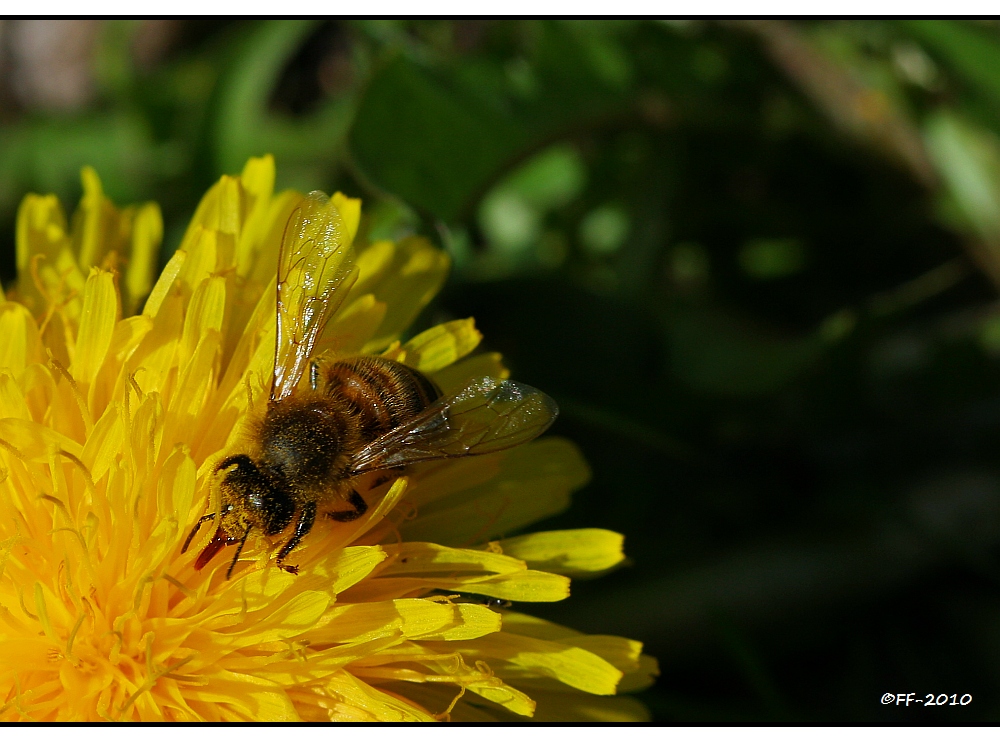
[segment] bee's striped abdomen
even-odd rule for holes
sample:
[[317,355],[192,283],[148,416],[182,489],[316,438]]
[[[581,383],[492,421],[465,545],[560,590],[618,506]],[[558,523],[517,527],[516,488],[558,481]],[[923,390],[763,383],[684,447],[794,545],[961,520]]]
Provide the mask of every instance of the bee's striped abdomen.
[[383,357],[357,357],[336,362],[328,368],[326,392],[331,396],[345,401],[357,417],[362,440],[366,443],[404,424],[426,408],[440,396],[440,390],[423,374],[405,365]]

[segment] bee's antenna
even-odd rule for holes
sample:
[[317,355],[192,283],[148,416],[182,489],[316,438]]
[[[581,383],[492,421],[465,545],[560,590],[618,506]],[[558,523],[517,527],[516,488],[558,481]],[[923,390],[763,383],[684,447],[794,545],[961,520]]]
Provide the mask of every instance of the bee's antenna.
[[203,523],[215,517],[215,512],[201,517],[196,523],[189,534],[181,550],[182,554],[186,552],[195,536]]
[[252,526],[248,526],[244,535],[237,546],[234,556],[228,569],[226,575],[226,580],[230,579],[233,570],[239,558],[241,552],[248,538],[249,534],[252,529]]

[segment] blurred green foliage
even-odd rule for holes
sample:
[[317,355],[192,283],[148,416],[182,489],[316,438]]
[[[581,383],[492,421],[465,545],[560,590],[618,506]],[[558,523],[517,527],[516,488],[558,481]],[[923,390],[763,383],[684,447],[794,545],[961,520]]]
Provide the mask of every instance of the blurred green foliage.
[[[80,166],[93,164],[117,203],[157,199],[166,217],[165,255],[173,250],[201,194],[222,172],[236,172],[250,155],[276,154],[280,187],[338,189],[366,198],[365,228],[373,238],[422,232],[444,246],[455,261],[451,282],[421,324],[474,314],[490,349],[504,352],[516,377],[551,392],[564,411],[554,431],[578,441],[594,468],[594,480],[549,527],[603,526],[626,533],[631,568],[575,587],[572,601],[531,610],[587,631],[638,637],[661,660],[662,678],[641,696],[663,722],[996,722],[1000,710],[1000,306],[1000,25],[967,21],[380,21],[97,21],[82,64],[86,92],[74,105],[56,104],[31,88],[28,21],[0,25],[0,228],[4,277],[11,277],[16,205],[26,191],[56,192],[69,204],[78,197]],[[973,694],[971,706],[899,709],[878,702],[884,692]]]

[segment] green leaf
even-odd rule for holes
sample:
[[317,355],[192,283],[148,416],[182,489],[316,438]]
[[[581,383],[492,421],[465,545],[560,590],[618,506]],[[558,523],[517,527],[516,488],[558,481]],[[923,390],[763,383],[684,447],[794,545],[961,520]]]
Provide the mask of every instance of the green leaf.
[[665,315],[667,336],[673,352],[675,376],[692,388],[707,394],[734,397],[755,397],[774,393],[795,378],[819,358],[831,340],[837,341],[842,335],[821,327],[815,333],[798,337],[777,337],[748,326],[737,318],[718,310],[691,305],[677,305]]
[[1000,241],[1000,148],[993,133],[974,126],[956,114],[941,112],[927,120],[926,137],[928,148],[952,198],[963,216],[981,236],[989,241]]
[[246,158],[252,151],[259,135],[259,127],[247,125],[254,120],[259,125],[266,112],[268,98],[284,65],[313,26],[313,22],[295,20],[256,24],[242,37],[234,40],[230,64],[219,85],[219,92],[216,102],[214,135],[217,164],[221,172],[238,172]]
[[63,119],[53,118],[15,124],[7,128],[0,140],[0,207],[10,209],[28,189],[43,193],[54,192],[71,201],[78,195],[80,168],[89,164],[99,171],[108,193],[115,200],[124,203],[144,196],[160,165],[147,128],[142,120],[128,112],[116,111]]
[[[392,60],[373,77],[361,103],[350,134],[350,146],[356,165],[371,182],[438,218],[451,222],[468,215],[468,210],[506,168],[515,166],[526,153],[629,110],[623,89],[633,74],[613,36],[596,36],[566,23],[546,22],[531,26],[538,34],[530,53],[502,63],[485,57],[460,60],[453,67],[430,70],[401,55]],[[569,185],[556,183],[558,191],[575,191],[579,177],[569,171]],[[537,193],[541,201],[551,200],[548,193]],[[559,169],[563,161],[545,162]]]
[[294,119],[268,111],[268,102],[284,68],[317,25],[315,21],[283,20],[253,25],[231,42],[230,62],[218,85],[214,111],[213,149],[220,172],[239,172],[247,158],[272,152],[278,162],[282,184],[307,190],[324,179],[331,163],[342,147],[354,107],[354,96],[349,92],[327,101],[312,114]]
[[993,103],[1000,103],[1000,37],[977,28],[966,21],[944,20],[913,20],[904,22],[905,27],[947,59],[955,70],[993,99]]
[[397,57],[379,72],[371,82],[357,113],[349,140],[355,163],[372,181],[418,207],[448,221],[455,220],[477,190],[525,143],[525,136],[510,119],[476,99],[444,84],[403,57]]

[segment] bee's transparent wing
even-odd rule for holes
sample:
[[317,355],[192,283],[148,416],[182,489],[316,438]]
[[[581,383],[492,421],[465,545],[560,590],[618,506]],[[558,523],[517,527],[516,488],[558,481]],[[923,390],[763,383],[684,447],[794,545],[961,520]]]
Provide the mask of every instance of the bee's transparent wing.
[[352,461],[351,475],[402,466],[423,461],[491,453],[530,441],[545,431],[557,417],[558,407],[552,398],[533,387],[512,381],[483,377],[472,382],[456,395],[438,400],[408,423],[381,436],[359,452]]
[[285,229],[279,255],[277,281],[277,330],[271,400],[278,400],[288,396],[295,388],[304,372],[318,337],[330,318],[341,304],[356,279],[357,272],[346,236],[342,218],[336,208],[322,192],[314,191],[306,196],[291,215]]

